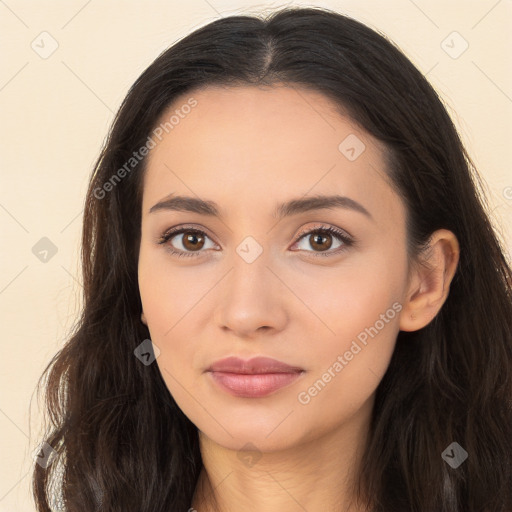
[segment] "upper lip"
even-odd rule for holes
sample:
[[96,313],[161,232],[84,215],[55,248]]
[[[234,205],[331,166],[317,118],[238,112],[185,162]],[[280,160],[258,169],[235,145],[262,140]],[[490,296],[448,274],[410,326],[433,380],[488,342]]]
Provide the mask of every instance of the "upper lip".
[[246,360],[236,357],[227,357],[213,363],[206,371],[214,371],[235,373],[242,374],[255,374],[278,373],[298,373],[303,371],[302,368],[291,366],[275,359],[266,357],[256,357]]

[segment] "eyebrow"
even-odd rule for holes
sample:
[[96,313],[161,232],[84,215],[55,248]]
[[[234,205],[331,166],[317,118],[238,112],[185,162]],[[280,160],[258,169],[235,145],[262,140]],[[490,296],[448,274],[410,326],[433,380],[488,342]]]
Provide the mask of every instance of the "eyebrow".
[[[280,219],[302,213],[323,209],[330,209],[339,208],[351,210],[358,212],[373,220],[372,216],[368,210],[358,202],[348,197],[339,195],[317,195],[304,198],[293,199],[278,205],[272,214],[274,218]],[[196,213],[202,215],[220,217],[218,205],[215,202],[187,196],[178,196],[170,194],[150,208],[149,213],[151,213],[162,210],[167,210]]]

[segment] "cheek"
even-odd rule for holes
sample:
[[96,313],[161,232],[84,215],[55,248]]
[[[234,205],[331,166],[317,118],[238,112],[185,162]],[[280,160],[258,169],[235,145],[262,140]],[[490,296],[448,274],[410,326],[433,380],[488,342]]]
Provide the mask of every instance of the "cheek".
[[[373,396],[389,365],[399,331],[396,319],[398,315],[396,310],[383,299],[381,309],[374,304],[372,308],[368,308],[368,301],[365,309],[338,310],[338,315],[333,317],[334,334],[328,333],[316,339],[314,351],[309,347],[310,356],[308,360],[310,364],[309,373],[297,391],[295,399],[305,416],[322,418],[325,424],[334,425],[343,423],[357,413]],[[395,302],[395,308],[400,305]]]
[[160,338],[164,335],[170,337],[174,329],[179,326],[181,322],[192,319],[194,306],[208,290],[209,285],[203,281],[197,279],[194,273],[194,267],[180,267],[170,264],[170,257],[163,248],[154,249],[142,245],[139,256],[138,277],[139,289],[142,305],[150,330]]
[[309,323],[317,323],[318,334],[325,340],[321,347],[337,347],[343,349],[347,341],[356,337],[376,324],[379,331],[385,326],[398,324],[398,306],[393,304],[398,303],[403,294],[406,271],[405,260],[400,254],[386,255],[375,252],[353,260],[335,270],[330,268],[326,274],[325,269],[310,269],[308,274],[304,274],[299,277],[294,276],[294,291],[298,297],[302,297],[312,314],[308,314]]
[[200,322],[198,315],[205,295],[215,282],[210,283],[194,278],[194,267],[177,268],[170,265],[165,251],[158,251],[142,248],[139,255],[139,267],[138,271],[139,289],[143,309],[152,342],[158,347],[160,353],[156,361],[166,385],[176,401],[191,399],[183,390],[183,386],[192,392],[195,386],[193,378],[197,369],[197,355],[201,354],[200,339]]
[[[400,300],[405,270],[405,258],[398,254],[388,257],[383,253],[376,253],[354,265],[345,267],[336,273],[336,278],[314,280],[319,286],[311,288],[311,279],[302,282],[303,291],[309,286],[308,305],[315,315],[310,322],[316,326],[313,343],[311,339],[303,340],[302,350],[304,354],[310,353],[307,360],[311,362],[310,374],[302,388],[303,395],[298,397],[299,404],[308,405],[311,412],[318,407],[338,412],[333,414],[344,414],[356,409],[372,395],[386,371],[394,349],[399,329],[399,318],[402,307]],[[318,414],[324,414],[318,408]]]

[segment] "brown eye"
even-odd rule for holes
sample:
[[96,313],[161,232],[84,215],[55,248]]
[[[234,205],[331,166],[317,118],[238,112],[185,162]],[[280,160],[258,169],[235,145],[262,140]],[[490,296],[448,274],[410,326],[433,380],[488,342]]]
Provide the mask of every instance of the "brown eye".
[[158,241],[158,243],[166,245],[170,253],[178,257],[187,256],[198,256],[207,251],[201,249],[214,247],[214,243],[209,247],[205,247],[208,237],[203,231],[190,228],[183,227],[167,231]]
[[192,231],[187,231],[183,233],[182,243],[186,250],[194,250],[201,249],[204,245],[205,241],[205,237],[198,232]]
[[[353,239],[345,232],[331,226],[327,227],[320,227],[303,232],[299,236],[297,242],[293,245],[297,245],[299,249],[310,253],[314,256],[332,256],[340,253],[354,244]],[[333,240],[337,240],[338,245],[333,246]],[[301,243],[304,247],[299,247]],[[332,246],[334,250],[329,250]]]
[[332,235],[328,234],[313,234],[309,235],[310,239],[310,245],[314,248],[320,250],[324,250],[329,249],[332,245]]

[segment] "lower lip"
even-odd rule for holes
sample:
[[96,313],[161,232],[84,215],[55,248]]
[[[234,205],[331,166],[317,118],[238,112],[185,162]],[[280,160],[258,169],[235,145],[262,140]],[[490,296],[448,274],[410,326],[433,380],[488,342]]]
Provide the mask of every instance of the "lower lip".
[[216,372],[209,372],[216,383],[220,385],[223,389],[233,396],[254,398],[266,396],[291,383],[300,377],[303,372],[285,373],[251,374],[240,374],[214,371]]

